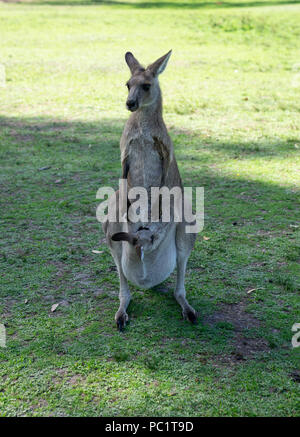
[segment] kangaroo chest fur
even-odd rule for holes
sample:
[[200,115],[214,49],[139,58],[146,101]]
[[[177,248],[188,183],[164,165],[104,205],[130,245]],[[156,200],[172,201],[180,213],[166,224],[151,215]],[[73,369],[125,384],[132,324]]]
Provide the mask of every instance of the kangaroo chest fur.
[[[173,155],[172,150],[172,145],[167,133],[165,126],[162,120],[156,126],[151,117],[147,120],[142,121],[129,121],[125,127],[121,140],[121,157],[123,168],[123,177],[126,177],[128,181],[128,188],[137,187],[144,187],[148,192],[148,202],[150,202],[151,187],[161,187],[165,182],[165,169],[169,165],[170,159]],[[160,223],[147,223],[160,240],[159,244],[154,250],[144,253],[143,260],[138,257],[135,249],[126,241],[122,242],[122,257],[121,262],[123,271],[126,278],[137,286],[144,288],[150,288],[164,281],[173,271],[176,265],[176,248],[175,239],[176,225],[173,223],[163,225]]]
[[123,242],[122,259],[121,261],[124,274],[127,279],[137,286],[144,288],[150,288],[159,284],[169,277],[175,268],[176,264],[176,251],[175,236],[176,228],[175,224],[171,224],[168,233],[157,248],[151,252],[145,253],[143,259],[139,259],[135,250],[127,242]]
[[128,177],[129,187],[137,186],[144,187],[147,191],[153,186],[159,187],[162,181],[163,163],[163,159],[156,147],[155,141],[152,138],[141,135],[140,137],[131,141],[127,151],[128,169]]

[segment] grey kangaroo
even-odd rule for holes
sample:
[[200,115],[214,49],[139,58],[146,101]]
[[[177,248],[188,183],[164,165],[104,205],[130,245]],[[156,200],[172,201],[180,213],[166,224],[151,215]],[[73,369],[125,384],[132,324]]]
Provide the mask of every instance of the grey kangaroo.
[[[184,282],[187,262],[195,242],[196,234],[185,232],[186,221],[176,222],[172,220],[167,223],[161,221],[141,223],[107,221],[103,223],[103,228],[109,248],[116,264],[120,281],[120,305],[115,317],[118,329],[122,331],[128,320],[127,310],[130,300],[130,293],[128,281],[142,288],[151,288],[166,280],[177,266],[177,280],[174,295],[182,310],[183,317],[193,323],[197,322],[197,313],[187,301]],[[150,193],[152,187],[183,187],[174,154],[173,144],[168,134],[162,115],[162,100],[158,77],[165,69],[171,54],[171,51],[157,60],[146,68],[142,67],[132,53],[126,52],[125,59],[132,75],[127,83],[128,93],[126,104],[128,110],[132,113],[124,128],[120,143],[123,178],[127,180],[129,188],[140,186],[145,188]],[[118,191],[109,200],[109,207],[114,208],[119,218],[119,198],[122,194]]]

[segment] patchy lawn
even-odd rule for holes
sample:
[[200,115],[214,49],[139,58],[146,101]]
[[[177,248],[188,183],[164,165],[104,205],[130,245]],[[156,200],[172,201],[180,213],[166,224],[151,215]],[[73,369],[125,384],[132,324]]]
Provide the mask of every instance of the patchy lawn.
[[[163,2],[62,2],[0,3],[1,43],[0,60],[6,71],[6,87],[0,87],[1,220],[0,273],[0,322],[6,325],[7,348],[0,348],[0,416],[95,416],[99,415],[210,416],[299,416],[299,348],[291,349],[292,325],[299,321],[300,256],[299,229],[300,74],[300,7],[298,1],[180,2],[167,0]],[[165,292],[142,290],[132,286],[133,298],[129,308],[130,323],[123,335],[116,331],[114,315],[118,307],[118,277],[100,226],[95,217],[97,188],[106,184],[117,187],[120,174],[119,139],[128,114],[125,109],[127,70],[123,54],[131,49],[142,63],[149,63],[172,48],[173,53],[166,71],[161,77],[165,119],[174,142],[177,159],[185,186],[205,186],[205,227],[189,260],[186,285],[190,302],[201,313],[198,325],[192,326],[181,319],[181,310],[173,298],[174,275],[164,284]]]

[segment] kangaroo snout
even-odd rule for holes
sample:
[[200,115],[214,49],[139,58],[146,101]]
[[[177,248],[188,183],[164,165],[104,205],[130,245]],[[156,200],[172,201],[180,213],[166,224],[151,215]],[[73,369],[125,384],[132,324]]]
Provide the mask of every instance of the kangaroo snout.
[[126,103],[127,109],[133,112],[134,111],[138,109],[138,104],[137,100],[129,99],[128,99]]

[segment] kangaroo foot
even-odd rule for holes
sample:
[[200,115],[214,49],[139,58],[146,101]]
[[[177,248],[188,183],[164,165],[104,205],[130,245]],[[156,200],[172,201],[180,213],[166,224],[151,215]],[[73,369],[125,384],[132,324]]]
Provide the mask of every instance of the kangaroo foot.
[[121,332],[123,331],[126,325],[126,323],[128,320],[128,314],[125,312],[119,312],[119,310],[116,314],[115,318],[117,326],[117,329]]
[[190,306],[185,308],[184,308],[182,312],[183,318],[187,320],[193,324],[196,324],[197,322],[197,314],[195,310]]

